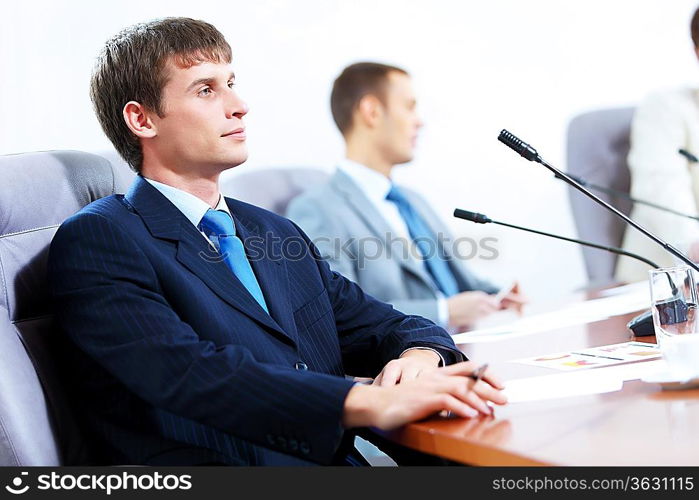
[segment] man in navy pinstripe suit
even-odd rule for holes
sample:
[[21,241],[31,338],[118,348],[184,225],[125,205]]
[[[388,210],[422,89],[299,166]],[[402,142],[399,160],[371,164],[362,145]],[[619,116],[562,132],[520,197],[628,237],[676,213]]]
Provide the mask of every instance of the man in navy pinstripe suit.
[[[170,465],[209,464],[289,465],[338,463],[348,451],[349,429],[372,426],[388,430],[446,409],[465,418],[491,412],[488,403],[504,404],[500,383],[489,373],[478,383],[469,377],[475,368],[455,347],[447,332],[421,317],[405,315],[363,293],[358,286],[330,270],[303,232],[291,222],[259,208],[219,195],[218,174],[247,160],[243,116],[249,111],[234,89],[230,47],[213,25],[185,18],[168,18],[128,28],[106,43],[92,77],[91,96],[103,129],[123,157],[139,174],[127,194],[107,197],[84,208],[60,227],[50,249],[49,271],[58,322],[67,335],[65,360],[73,379],[73,391],[92,442],[94,460],[101,463]],[[237,237],[245,247],[239,257],[232,258],[221,239]],[[232,228],[228,233],[207,231],[211,214]],[[347,375],[375,378],[372,385],[355,384]]]

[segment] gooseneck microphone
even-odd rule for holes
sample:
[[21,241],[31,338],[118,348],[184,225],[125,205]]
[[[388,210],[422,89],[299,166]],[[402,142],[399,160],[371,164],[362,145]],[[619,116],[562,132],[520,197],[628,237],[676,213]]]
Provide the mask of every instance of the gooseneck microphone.
[[504,129],[499,134],[498,140],[503,143],[528,160],[539,163],[549,170],[558,178],[562,180],[614,214],[639,231],[696,271],[699,272],[699,266],[673,246],[656,236],[646,229],[606,202],[595,195],[565,173],[557,169],[544,160],[533,147],[521,140],[508,131]]
[[[635,259],[644,263],[657,270],[659,267],[656,263],[635,253],[629,252],[620,248],[602,245],[587,241],[567,237],[511,224],[499,221],[493,220],[486,215],[457,208],[454,211],[453,216],[459,218],[481,224],[491,223],[524,231],[549,237],[607,251],[619,255],[623,255]],[[678,295],[678,290],[669,273],[666,274],[673,297]]]
[[[620,248],[602,245],[583,240],[576,239],[515,225],[491,219],[486,215],[456,208],[454,212],[453,216],[459,218],[473,222],[482,224],[491,223],[520,230],[582,245],[629,257],[640,261],[654,268],[660,267],[652,261],[639,255],[624,250]],[[671,285],[674,289],[674,284]]]
[[503,129],[498,136],[498,140],[503,143],[528,160],[541,163],[544,161],[535,149],[505,129]]
[[[648,206],[658,210],[672,214],[681,217],[699,221],[699,216],[687,214],[646,200],[635,198],[624,192],[615,189],[597,185],[577,176],[566,174],[572,179],[579,183],[582,186],[597,191],[609,194],[614,196],[623,198],[637,204]],[[556,175],[557,180],[562,178]]]
[[[568,173],[567,175],[581,185],[587,188],[631,201],[632,203],[646,206],[681,217],[699,221],[699,216],[680,212],[668,207],[657,204],[653,202],[632,197],[629,193],[591,183],[580,177]],[[698,163],[699,159],[690,152],[684,149],[679,149],[678,153],[687,159],[691,163]],[[560,180],[560,177],[555,177]]]
[[685,157],[690,163],[699,163],[699,158],[690,152],[685,149],[680,149],[679,148],[678,153]]

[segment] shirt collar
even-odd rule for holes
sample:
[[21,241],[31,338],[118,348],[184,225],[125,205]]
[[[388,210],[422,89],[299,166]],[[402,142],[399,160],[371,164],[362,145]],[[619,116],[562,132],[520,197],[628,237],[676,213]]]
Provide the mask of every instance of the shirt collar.
[[354,161],[345,158],[339,162],[338,168],[350,177],[364,193],[369,199],[375,202],[383,202],[391,189],[392,183],[390,179],[372,169]]
[[[211,207],[205,202],[199,198],[189,193],[175,187],[152,180],[144,177],[144,179],[154,187],[179,209],[192,224],[198,227],[204,215]],[[219,201],[214,209],[226,212],[233,218],[223,196],[219,193]]]

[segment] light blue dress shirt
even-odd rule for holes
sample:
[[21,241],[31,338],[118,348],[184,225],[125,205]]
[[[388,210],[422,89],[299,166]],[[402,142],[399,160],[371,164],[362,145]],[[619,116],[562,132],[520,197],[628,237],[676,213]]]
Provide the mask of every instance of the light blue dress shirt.
[[[180,210],[191,223],[198,229],[200,222],[207,210],[211,208],[208,204],[199,198],[189,193],[174,187],[144,177],[144,179],[155,188]],[[219,200],[214,210],[220,210],[228,213],[235,225],[235,222],[223,196],[219,193]],[[203,237],[215,248],[213,244],[205,234],[200,231]]]

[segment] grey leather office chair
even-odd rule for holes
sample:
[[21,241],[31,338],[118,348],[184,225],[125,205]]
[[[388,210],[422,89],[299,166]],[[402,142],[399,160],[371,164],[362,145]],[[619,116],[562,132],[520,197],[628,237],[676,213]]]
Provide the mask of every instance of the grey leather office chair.
[[[597,185],[628,193],[630,188],[630,177],[627,163],[630,129],[634,108],[619,108],[593,111],[576,116],[569,123],[567,137],[567,172]],[[625,225],[621,220],[570,187],[569,198],[578,234],[580,238],[604,245],[619,247],[622,243]],[[614,281],[614,272],[617,258],[614,254],[599,250],[583,247],[582,250],[589,282],[593,286],[609,284]],[[593,191],[597,195],[627,215],[631,212],[632,203],[625,199]]]
[[46,261],[50,242],[58,227],[64,220],[92,201],[113,193],[119,187],[112,164],[100,156],[74,151],[51,151],[0,156],[0,466],[58,465],[85,461],[86,454],[80,434],[63,395],[64,390],[56,374],[55,343],[59,340],[53,326],[46,279]]
[[221,182],[221,190],[224,195],[264,208],[280,215],[285,215],[290,201],[310,187],[323,183],[328,179],[330,174],[322,170],[309,168],[257,168],[234,176]]

